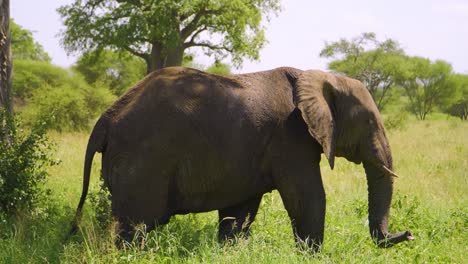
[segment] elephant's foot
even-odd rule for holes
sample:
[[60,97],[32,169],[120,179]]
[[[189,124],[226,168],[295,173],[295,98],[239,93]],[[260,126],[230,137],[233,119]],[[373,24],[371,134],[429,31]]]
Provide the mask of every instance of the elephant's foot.
[[298,234],[295,237],[296,246],[301,250],[308,251],[312,253],[317,253],[321,252],[323,240],[323,234],[319,234],[315,235],[309,236],[305,238],[301,238]]
[[256,216],[258,209],[262,196],[255,198],[234,206],[222,209],[218,211],[219,217],[219,225],[218,240],[221,242],[229,240],[233,240],[237,235],[241,235],[247,237],[250,233],[250,227]]
[[415,239],[413,235],[412,235],[410,231],[405,231],[403,232],[391,234],[389,233],[384,236],[380,236],[375,240],[378,246],[384,248],[392,247],[392,246],[402,242],[407,241],[413,240]]

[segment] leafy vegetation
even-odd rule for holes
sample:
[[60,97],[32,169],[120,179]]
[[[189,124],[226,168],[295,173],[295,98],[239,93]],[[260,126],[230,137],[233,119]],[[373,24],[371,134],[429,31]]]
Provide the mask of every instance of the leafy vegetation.
[[88,128],[91,120],[93,120],[109,106],[116,98],[108,89],[96,87],[97,88],[86,87],[83,89],[78,89],[66,84],[55,87],[49,86],[44,86],[36,90],[31,100],[31,104],[23,113],[26,120],[30,123],[37,119],[46,120],[48,129],[53,129],[58,131],[77,130],[82,130]]
[[432,61],[426,58],[415,56],[407,56],[396,40],[390,39],[383,41],[377,41],[375,33],[364,33],[350,40],[342,39],[336,42],[326,43],[320,54],[321,57],[334,59],[327,66],[332,70],[362,81],[366,86],[380,110],[384,110],[385,106],[392,103],[391,101],[399,100],[398,87],[403,88],[405,97],[408,99],[406,105],[408,110],[419,119],[424,120],[428,114],[436,110],[441,110],[465,120],[468,112],[468,75],[457,74],[453,72],[451,64],[441,60]]
[[432,62],[428,59],[417,57],[410,57],[398,65],[400,73],[398,74],[399,82],[404,89],[409,100],[408,106],[411,112],[419,119],[424,120],[428,113],[432,112],[437,105],[444,105],[444,103],[451,99],[456,90],[457,85],[452,75],[452,68],[450,64],[440,60]]
[[118,0],[83,1],[77,0],[70,4],[61,7],[57,10],[63,18],[66,29],[62,33],[62,42],[65,48],[71,52],[83,51],[87,52],[109,48],[121,51],[127,51],[145,61],[147,66],[147,73],[168,66],[178,66],[182,65],[184,54],[189,48],[202,48],[206,54],[220,57],[231,56],[234,63],[238,65],[242,62],[244,57],[252,59],[258,59],[259,51],[265,43],[264,30],[262,23],[263,17],[279,10],[279,0],[233,0],[229,1],[203,0],[179,1],[166,0],[162,1],[138,0]]
[[452,99],[448,104],[443,107],[444,111],[453,116],[456,116],[463,120],[468,120],[468,75],[456,74],[452,78],[452,82],[456,88],[455,95],[450,99]]
[[112,92],[116,95],[119,96],[125,92],[130,87],[140,80],[145,76],[146,70],[145,62],[140,58],[132,56],[127,52],[122,52],[118,53],[107,49],[105,50],[95,51],[83,54],[78,60],[74,69],[82,74],[89,84],[94,84],[99,83],[99,85],[109,87]]
[[231,73],[231,69],[229,65],[222,63],[216,61],[213,65],[209,66],[205,71],[209,73],[221,75],[230,75]]
[[0,144],[0,220],[6,217],[14,216],[27,210],[27,214],[38,212],[40,202],[44,203],[49,190],[44,189],[44,184],[48,175],[47,168],[57,163],[49,157],[49,153],[51,146],[47,138],[44,123],[40,120],[32,127],[31,131],[17,131],[18,121],[12,116],[3,110],[0,113],[0,131],[2,132]]
[[10,20],[10,28],[11,40],[13,59],[34,60],[49,62],[52,61],[48,53],[44,51],[42,45],[34,40],[32,32],[23,28],[12,20]]
[[322,57],[336,59],[329,63],[328,68],[339,73],[343,73],[348,76],[359,80],[365,84],[379,109],[383,109],[388,100],[388,92],[395,84],[395,73],[399,67],[400,61],[404,52],[397,41],[390,39],[383,41],[378,41],[376,37],[375,33],[363,33],[363,34],[351,40],[342,39],[336,42],[326,43],[324,48],[319,55]]
[[94,83],[94,87],[89,85],[80,75],[42,61],[22,60],[15,60],[15,73],[13,83],[13,93],[17,102],[22,102],[23,106],[19,108],[27,124],[33,124],[38,120],[44,120],[48,129],[54,129],[59,131],[66,130],[81,130],[87,128],[92,120],[97,117],[100,113],[114,101],[115,97],[107,86],[99,81]]
[[[13,95],[17,100],[26,100],[31,99],[34,91],[46,85],[55,87],[63,85],[71,81],[71,77],[72,73],[62,68],[43,61],[39,61],[15,59],[14,62]],[[74,85],[73,83],[69,85]]]

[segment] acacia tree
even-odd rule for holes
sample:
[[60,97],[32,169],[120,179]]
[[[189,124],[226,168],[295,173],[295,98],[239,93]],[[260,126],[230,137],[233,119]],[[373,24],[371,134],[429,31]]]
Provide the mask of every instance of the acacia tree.
[[420,57],[409,57],[405,59],[405,63],[400,65],[400,67],[397,79],[399,84],[403,87],[409,100],[408,106],[411,112],[420,120],[424,120],[429,113],[433,111],[436,106],[441,106],[450,100],[456,90],[456,85],[452,70],[452,66],[447,62],[440,60],[432,62],[428,59]]
[[264,16],[268,18],[269,14],[279,11],[279,0],[126,0],[76,0],[71,4],[60,7],[58,11],[64,20],[65,29],[61,32],[62,44],[68,52],[89,51],[109,48],[120,51],[125,50],[136,56],[143,58],[147,66],[147,72],[169,66],[177,66],[182,64],[184,53],[191,48],[201,48],[208,55],[214,54],[217,59],[230,55],[235,65],[240,65],[245,57],[252,59],[258,59],[260,50],[266,42],[262,22]]
[[326,43],[324,48],[319,55],[322,57],[335,59],[329,63],[328,68],[334,71],[345,74],[350,77],[360,80],[365,84],[379,109],[382,109],[388,100],[388,92],[395,84],[395,80],[394,76],[402,59],[404,52],[397,41],[390,39],[383,41],[378,41],[376,37],[375,33],[364,33],[350,40],[342,39],[336,42]]
[[[6,112],[11,113],[12,109],[10,97],[11,97],[11,81],[12,65],[11,50],[10,21],[10,0],[0,0],[0,107],[6,110]],[[4,126],[0,123],[0,127]]]
[[452,78],[454,84],[456,88],[455,96],[453,96],[452,100],[446,105],[445,110],[448,114],[459,117],[462,120],[468,120],[468,75],[459,74],[455,74]]

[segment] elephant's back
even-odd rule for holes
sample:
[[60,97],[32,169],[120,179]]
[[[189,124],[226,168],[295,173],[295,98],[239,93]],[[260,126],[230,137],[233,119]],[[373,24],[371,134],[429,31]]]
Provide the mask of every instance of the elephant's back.
[[109,135],[111,141],[119,141],[115,144],[147,141],[153,138],[173,137],[177,135],[183,137],[178,140],[183,141],[194,134],[201,138],[213,137],[213,140],[219,140],[221,136],[225,137],[232,133],[233,127],[229,128],[228,124],[235,125],[248,119],[248,115],[244,109],[242,100],[236,95],[236,90],[245,89],[243,85],[235,79],[206,73],[193,69],[181,67],[169,67],[150,74],[130,89],[109,108],[104,115],[109,119]]

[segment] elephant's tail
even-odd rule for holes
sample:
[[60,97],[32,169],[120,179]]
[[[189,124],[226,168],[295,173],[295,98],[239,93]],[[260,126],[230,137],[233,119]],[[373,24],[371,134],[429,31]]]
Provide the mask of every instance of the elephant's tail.
[[106,144],[107,126],[107,121],[105,117],[101,117],[96,124],[93,130],[89,139],[86,151],[84,163],[83,186],[81,197],[78,205],[74,219],[72,223],[72,227],[70,231],[70,236],[76,233],[78,229],[78,225],[81,218],[82,210],[88,191],[91,173],[92,162],[96,152],[103,152]]

